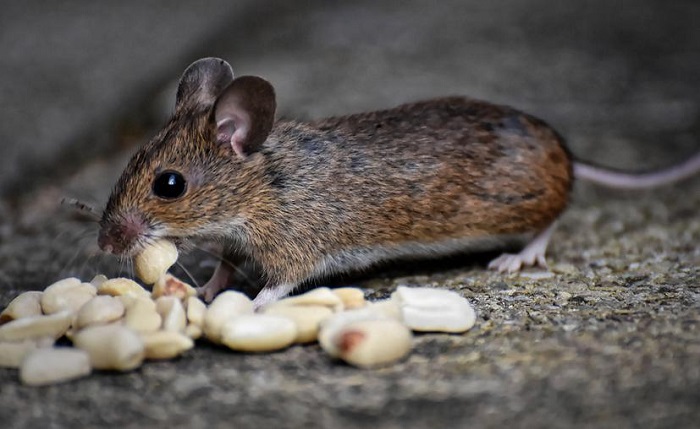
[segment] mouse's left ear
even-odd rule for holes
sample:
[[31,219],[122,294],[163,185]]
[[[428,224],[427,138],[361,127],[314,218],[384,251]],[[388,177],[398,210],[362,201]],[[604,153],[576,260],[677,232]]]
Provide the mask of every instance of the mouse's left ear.
[[216,101],[213,112],[216,125],[216,135],[219,142],[231,145],[235,153],[241,158],[258,150],[260,146],[264,143],[273,127],[276,107],[276,102],[274,89],[270,83],[260,77],[252,76],[243,76],[234,80],[223,92]]
[[176,98],[176,111],[186,106],[197,107],[204,109],[210,108],[223,91],[234,79],[233,72],[229,63],[222,59],[212,57],[208,58],[203,58],[192,63],[184,72],[179,82]]

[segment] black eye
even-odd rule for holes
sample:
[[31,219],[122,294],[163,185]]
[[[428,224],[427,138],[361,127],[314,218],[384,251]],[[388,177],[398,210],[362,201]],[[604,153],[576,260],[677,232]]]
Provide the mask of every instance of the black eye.
[[187,187],[186,181],[180,173],[173,171],[166,171],[157,175],[153,184],[153,193],[160,198],[169,199],[174,199],[183,195]]

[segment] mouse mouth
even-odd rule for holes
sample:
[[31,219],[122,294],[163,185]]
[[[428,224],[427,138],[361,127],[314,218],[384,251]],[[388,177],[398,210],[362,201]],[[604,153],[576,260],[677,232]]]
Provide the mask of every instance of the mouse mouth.
[[182,239],[177,237],[163,236],[159,236],[150,235],[146,237],[131,238],[127,235],[115,235],[108,230],[101,230],[98,239],[98,245],[104,252],[115,255],[120,257],[131,258],[135,257],[145,249],[153,244],[156,240],[168,240],[174,244],[178,251],[188,247]]

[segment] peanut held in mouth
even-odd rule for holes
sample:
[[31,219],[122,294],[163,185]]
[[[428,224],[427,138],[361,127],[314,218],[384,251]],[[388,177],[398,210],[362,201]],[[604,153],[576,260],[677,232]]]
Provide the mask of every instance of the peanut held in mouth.
[[141,251],[134,259],[136,275],[146,284],[155,284],[161,276],[177,261],[178,255],[177,249],[173,243],[167,240],[158,240]]

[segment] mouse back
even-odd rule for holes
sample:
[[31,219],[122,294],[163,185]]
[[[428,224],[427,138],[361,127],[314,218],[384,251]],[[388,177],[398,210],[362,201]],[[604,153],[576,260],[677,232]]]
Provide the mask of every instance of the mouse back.
[[[474,234],[507,233],[524,230],[534,231],[551,223],[567,204],[572,178],[570,157],[559,134],[541,120],[509,107],[463,97],[447,97],[402,105],[397,108],[319,120],[313,123],[316,128],[340,136],[340,140],[347,141],[348,158],[363,160],[355,173],[375,182],[375,193],[363,199],[374,198],[369,206],[386,208],[377,212],[402,213],[425,213],[424,222],[418,222],[418,215],[406,216],[405,228],[395,228],[408,234],[425,229],[424,238],[467,234],[470,228]],[[441,221],[430,221],[441,215]],[[372,157],[361,157],[370,152]],[[391,185],[382,189],[384,182]],[[395,195],[389,200],[385,195]]]

